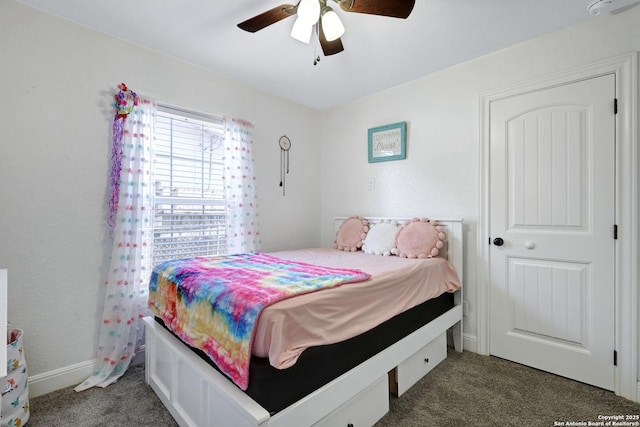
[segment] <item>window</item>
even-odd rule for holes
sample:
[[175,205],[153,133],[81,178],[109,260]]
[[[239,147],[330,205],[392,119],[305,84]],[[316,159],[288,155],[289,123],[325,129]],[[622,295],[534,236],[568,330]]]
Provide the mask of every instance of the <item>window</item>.
[[227,221],[223,183],[223,161],[224,137],[221,119],[210,118],[180,111],[170,108],[158,106],[155,125],[154,157],[155,191],[155,205],[153,266],[170,259],[221,254],[227,252]]

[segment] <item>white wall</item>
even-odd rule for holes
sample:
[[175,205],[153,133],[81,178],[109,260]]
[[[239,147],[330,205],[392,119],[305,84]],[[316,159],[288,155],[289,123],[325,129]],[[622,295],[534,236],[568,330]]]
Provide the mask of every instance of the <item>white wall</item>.
[[[479,115],[480,95],[489,91],[640,49],[640,5],[624,13],[600,16],[587,22],[465,63],[402,85],[356,100],[324,113],[321,137],[324,142],[322,158],[322,216],[323,244],[330,243],[332,226],[331,218],[338,215],[404,216],[461,217],[465,219],[465,298],[469,303],[469,311],[465,321],[465,345],[472,350],[477,343],[477,243],[479,208]],[[369,128],[406,120],[408,127],[406,160],[368,164],[367,159],[367,132]],[[367,191],[368,178],[375,178],[375,191]]]
[[[465,328],[467,346],[476,340],[477,262],[479,146],[479,95],[491,89],[640,49],[640,6],[619,15],[601,16],[583,24],[460,65],[324,112],[313,111],[252,89],[193,66],[117,40],[7,0],[0,0],[0,131],[0,267],[9,270],[9,318],[13,325],[25,329],[25,343],[31,377],[45,376],[94,359],[95,349],[109,245],[104,226],[110,149],[111,97],[121,80],[141,94],[198,111],[231,115],[255,121],[254,133],[263,247],[264,251],[333,243],[332,217],[350,214],[464,217],[466,224],[465,298],[471,305]],[[367,128],[406,120],[408,122],[407,160],[367,164]],[[291,173],[287,180],[287,197],[281,197],[277,140],[285,133],[292,138]],[[368,178],[376,179],[376,190],[367,191]]]
[[[55,376],[78,365],[86,368],[95,357],[98,327],[104,294],[101,284],[105,279],[110,243],[105,231],[110,152],[111,101],[117,84],[124,82],[139,94],[172,104],[207,113],[231,115],[253,121],[260,218],[264,251],[319,244],[320,185],[319,152],[315,131],[317,112],[239,84],[199,68],[107,36],[8,0],[0,0],[0,268],[9,269],[9,319],[12,325],[25,330],[25,345],[30,377]],[[280,164],[279,137],[285,133],[292,139],[291,170],[287,180],[287,194],[284,198],[279,186]],[[32,396],[39,389],[31,387]]]

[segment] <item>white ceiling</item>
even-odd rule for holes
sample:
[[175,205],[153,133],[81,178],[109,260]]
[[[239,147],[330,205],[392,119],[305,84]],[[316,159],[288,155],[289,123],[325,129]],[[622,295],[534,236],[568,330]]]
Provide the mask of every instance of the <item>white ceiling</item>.
[[[412,14],[406,19],[343,12],[338,5],[331,3],[347,29],[342,39],[345,51],[325,58],[316,40],[307,45],[289,37],[295,18],[288,18],[255,33],[247,33],[235,26],[240,22],[281,4],[284,0],[247,0],[243,1],[189,0],[18,0],[21,2],[111,35],[203,67],[248,85],[316,109],[321,110],[415,79],[450,66],[589,19],[599,19],[588,13],[586,6],[592,0],[417,0]],[[616,7],[626,6],[639,0],[616,0]],[[319,54],[321,61],[314,67],[312,60]]]

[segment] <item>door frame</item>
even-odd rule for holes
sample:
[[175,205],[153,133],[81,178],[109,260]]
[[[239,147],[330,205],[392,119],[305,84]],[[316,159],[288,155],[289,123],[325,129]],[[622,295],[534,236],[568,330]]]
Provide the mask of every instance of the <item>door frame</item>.
[[477,265],[477,353],[490,355],[490,288],[489,284],[490,248],[488,242],[490,237],[489,138],[491,102],[508,97],[608,74],[615,74],[618,109],[615,128],[616,148],[616,195],[615,220],[618,227],[618,238],[615,242],[615,346],[617,353],[617,364],[614,375],[614,390],[616,394],[636,402],[640,396],[640,384],[638,380],[638,304],[639,218],[639,190],[638,181],[640,164],[638,147],[638,52],[615,57],[544,77],[481,94],[480,99],[479,199],[477,239],[479,261]]

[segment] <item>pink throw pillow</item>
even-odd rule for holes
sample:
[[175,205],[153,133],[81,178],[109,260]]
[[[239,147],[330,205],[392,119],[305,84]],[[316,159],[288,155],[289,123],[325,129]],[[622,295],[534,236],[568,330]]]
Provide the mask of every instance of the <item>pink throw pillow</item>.
[[396,235],[394,253],[400,257],[411,258],[428,258],[438,256],[440,248],[443,248],[446,236],[441,227],[437,225],[437,222],[424,218],[414,218],[404,225],[400,227]]
[[351,216],[344,221],[336,235],[335,246],[338,250],[355,252],[362,247],[364,240],[369,229],[369,224],[367,220],[360,216]]

